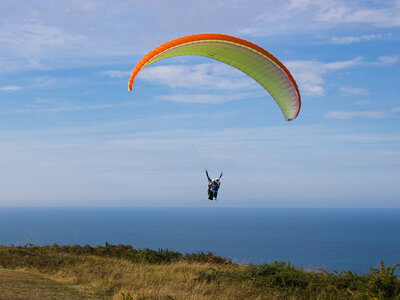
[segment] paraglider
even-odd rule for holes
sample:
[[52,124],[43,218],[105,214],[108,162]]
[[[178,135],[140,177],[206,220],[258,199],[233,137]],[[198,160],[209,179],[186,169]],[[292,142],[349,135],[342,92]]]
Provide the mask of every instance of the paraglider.
[[217,200],[218,191],[221,185],[220,180],[223,174],[222,171],[218,178],[212,179],[210,177],[207,170],[205,170],[206,175],[208,180],[208,190],[207,188],[208,198],[210,200]]
[[136,77],[140,71],[154,63],[163,59],[176,56],[189,55],[196,55],[208,57],[225,63],[245,73],[259,83],[262,87],[268,91],[278,104],[286,120],[289,121],[293,120],[299,115],[301,104],[301,99],[298,87],[293,77],[285,66],[274,56],[264,49],[248,41],[227,35],[219,34],[197,34],[176,39],[166,43],[158,47],[143,57],[141,61],[137,64],[132,73],[129,82],[128,89],[132,90],[133,84]]
[[[299,89],[295,80],[287,68],[274,56],[263,48],[248,41],[232,36],[220,34],[197,34],[179,38],[166,43],[156,48],[144,56],[136,66],[131,75],[129,82],[128,89],[132,90],[134,82],[137,76],[142,70],[156,62],[171,57],[187,55],[193,55],[207,57],[222,62],[235,68],[246,74],[260,84],[274,99],[278,105],[284,117],[288,121],[292,121],[297,117],[300,111],[301,103],[301,99]],[[211,199],[215,199],[220,185],[219,181],[214,180],[213,188],[218,187],[212,190]],[[210,178],[207,173],[209,183],[213,182]],[[209,199],[211,190],[209,187],[208,191]]]

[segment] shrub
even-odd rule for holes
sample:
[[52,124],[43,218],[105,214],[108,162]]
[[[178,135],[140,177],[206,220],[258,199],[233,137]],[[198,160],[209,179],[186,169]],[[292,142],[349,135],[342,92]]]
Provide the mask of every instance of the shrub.
[[380,298],[387,299],[400,299],[400,282],[395,273],[396,270],[399,264],[395,264],[393,267],[389,266],[386,267],[382,260],[379,268],[371,268],[370,273],[370,279],[368,283],[369,290],[371,294]]

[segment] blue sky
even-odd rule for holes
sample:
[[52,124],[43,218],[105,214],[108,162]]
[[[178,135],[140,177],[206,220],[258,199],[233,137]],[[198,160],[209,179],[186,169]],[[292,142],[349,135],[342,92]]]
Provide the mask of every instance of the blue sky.
[[[400,207],[400,86],[399,81],[400,61],[400,1],[315,1],[303,0],[283,1],[195,1],[33,1],[14,0],[0,2],[0,174],[0,206],[210,206],[322,207]],[[133,92],[127,92],[129,76],[135,65],[146,53],[164,42],[186,35],[207,32],[230,34],[256,43],[273,54],[287,66],[298,83],[302,97],[302,107],[299,117],[291,122],[286,122],[269,95],[239,71],[207,59],[180,58],[163,61],[142,72],[135,83]],[[206,182],[202,167],[205,161],[215,174],[219,169],[216,165],[232,154],[218,200],[213,204],[205,199]],[[203,149],[209,128],[213,129],[213,149]],[[215,110],[212,122],[203,126],[210,109]],[[235,151],[225,139],[231,139],[236,146]],[[209,96],[218,103],[212,109]],[[244,109],[243,117],[236,109]]]

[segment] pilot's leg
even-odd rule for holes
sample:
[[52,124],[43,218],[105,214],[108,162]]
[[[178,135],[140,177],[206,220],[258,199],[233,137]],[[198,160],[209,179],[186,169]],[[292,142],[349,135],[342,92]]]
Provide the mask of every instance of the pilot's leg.
[[217,200],[217,196],[218,192],[216,191],[215,190],[213,197],[214,200]]

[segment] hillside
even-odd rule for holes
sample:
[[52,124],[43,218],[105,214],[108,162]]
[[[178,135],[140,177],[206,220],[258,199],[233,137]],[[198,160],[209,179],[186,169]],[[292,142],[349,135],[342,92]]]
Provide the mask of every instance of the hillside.
[[211,253],[182,254],[177,252],[165,250],[135,249],[130,246],[107,244],[99,247],[81,246],[40,246],[28,245],[21,247],[0,247],[0,299],[28,299],[54,299],[170,299],[325,299],[400,299],[400,283],[395,274],[396,267],[386,267],[382,262],[381,269],[372,269],[370,274],[360,275],[347,271],[340,273],[331,273],[321,270],[304,270],[282,262],[258,265],[238,265],[225,258],[216,256]]

